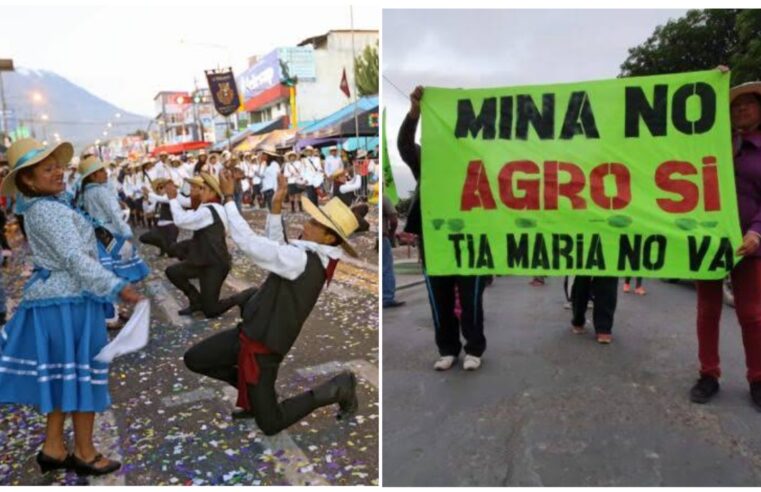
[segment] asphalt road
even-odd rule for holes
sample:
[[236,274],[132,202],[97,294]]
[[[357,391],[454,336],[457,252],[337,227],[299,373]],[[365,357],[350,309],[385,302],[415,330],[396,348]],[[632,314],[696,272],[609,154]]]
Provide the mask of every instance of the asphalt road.
[[[219,330],[230,328],[237,323],[237,307],[216,320],[177,317],[176,310],[187,305],[183,295],[169,283],[162,271],[175,260],[156,258],[156,249],[141,246],[142,255],[152,266],[151,276],[141,283],[141,289],[152,297],[151,341],[143,351],[116,359],[110,370],[110,385],[113,407],[96,419],[96,441],[104,454],[121,460],[125,465],[115,475],[83,482],[98,485],[224,484],[263,485],[370,485],[378,483],[378,302],[377,255],[372,232],[356,238],[363,259],[340,264],[332,283],[322,294],[299,339],[281,367],[277,386],[282,398],[306,390],[347,367],[358,375],[360,410],[349,422],[336,422],[336,406],[322,409],[276,436],[266,437],[251,420],[234,422],[230,416],[236,392],[222,383],[193,374],[185,368],[181,357],[188,347]],[[77,484],[74,473],[40,474],[34,458],[43,441],[44,417],[26,406],[2,405],[0,415],[0,485]],[[234,265],[222,295],[262,282],[266,273],[233,250]],[[11,299],[20,298],[23,253],[19,250],[11,265],[3,272]],[[247,211],[246,216],[256,229],[263,229],[264,213]],[[287,216],[291,238],[297,233],[301,215]],[[377,232],[377,213],[370,219]]]
[[[480,371],[467,373],[459,366],[441,374],[431,369],[437,354],[425,285],[398,291],[397,299],[407,301],[406,306],[383,312],[383,484],[390,486],[758,486],[761,482],[761,414],[750,405],[739,326],[732,308],[725,308],[722,325],[721,352],[724,375],[720,395],[707,406],[689,403],[688,392],[697,377],[694,288],[687,284],[673,285],[646,279],[647,297],[620,294],[612,346],[596,345],[592,334],[577,336],[570,333],[570,311],[563,308],[562,278],[549,278],[546,287],[530,287],[528,277],[501,277],[485,293],[487,348]],[[397,284],[410,283],[414,276],[398,276]]]

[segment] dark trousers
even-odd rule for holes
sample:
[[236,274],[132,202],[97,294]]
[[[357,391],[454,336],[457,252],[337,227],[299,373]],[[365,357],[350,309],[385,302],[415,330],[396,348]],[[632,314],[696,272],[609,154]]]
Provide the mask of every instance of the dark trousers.
[[168,249],[169,256],[181,260],[181,261],[186,259],[189,253],[189,248],[192,240],[189,239],[173,243]]
[[272,201],[274,194],[274,190],[268,190],[263,192],[263,196],[268,210],[271,210],[272,206]]
[[[273,435],[297,422],[318,408],[339,402],[337,397],[319,398],[314,393],[320,389],[310,390],[279,402],[275,385],[280,364],[284,356],[273,354],[255,356],[260,368],[260,376],[259,383],[255,385],[248,385],[248,394],[254,418],[260,429],[267,435]],[[192,371],[227,383],[237,388],[237,364],[239,348],[238,328],[234,328],[213,335],[190,348],[184,355],[185,365]]]
[[[435,339],[440,355],[445,356],[449,355],[458,356],[463,346],[460,339],[460,331],[465,340],[464,353],[480,357],[486,349],[486,340],[484,334],[483,307],[483,293],[486,282],[484,277],[472,276],[443,276],[431,277],[425,276],[433,316],[435,331]],[[462,311],[459,321],[455,315],[455,286],[458,289]]]
[[[166,270],[166,275],[171,282],[188,297],[191,306],[199,307],[207,318],[217,317],[235,305],[230,299],[222,303],[219,299],[222,285],[230,269],[229,265],[221,264],[221,265],[199,266],[193,265],[185,261],[169,266]],[[189,281],[195,278],[199,280],[200,291]]]
[[617,301],[618,277],[598,277],[576,276],[571,291],[571,298],[573,314],[572,324],[577,327],[584,326],[586,319],[585,315],[589,301],[592,295],[594,300],[593,317],[595,332],[599,334],[611,334]]
[[176,243],[179,231],[176,225],[172,224],[169,225],[153,227],[147,232],[141,235],[139,239],[142,243],[152,245],[158,247],[161,253],[170,255],[170,247]]
[[305,193],[308,199],[315,205],[319,205],[317,192],[315,187],[311,186],[306,186],[305,191]]

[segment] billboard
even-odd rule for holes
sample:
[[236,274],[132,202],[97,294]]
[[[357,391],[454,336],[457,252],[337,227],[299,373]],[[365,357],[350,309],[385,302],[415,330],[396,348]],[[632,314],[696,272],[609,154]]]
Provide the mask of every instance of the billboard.
[[244,100],[249,100],[264,91],[280,84],[283,77],[281,62],[286,66],[291,77],[296,76],[301,80],[315,80],[316,73],[313,47],[284,47],[276,49],[260,58],[258,62],[240,75],[238,79]]

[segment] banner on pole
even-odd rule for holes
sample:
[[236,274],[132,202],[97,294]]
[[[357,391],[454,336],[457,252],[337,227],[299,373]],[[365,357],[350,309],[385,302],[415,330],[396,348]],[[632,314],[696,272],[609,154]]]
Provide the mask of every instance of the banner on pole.
[[228,68],[221,70],[206,70],[205,72],[210,92],[212,96],[215,108],[219,114],[226,117],[236,112],[240,106],[240,101],[236,84],[232,69]]
[[729,73],[710,71],[565,84],[466,90],[426,87],[422,104],[422,209],[427,268],[429,275],[478,274],[635,276],[695,279],[720,279],[739,261],[734,252],[742,242],[735,189],[729,115]]

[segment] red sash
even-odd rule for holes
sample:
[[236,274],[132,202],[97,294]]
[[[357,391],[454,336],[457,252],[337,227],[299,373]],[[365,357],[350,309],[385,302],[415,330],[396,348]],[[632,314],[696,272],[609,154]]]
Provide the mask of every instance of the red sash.
[[238,397],[235,405],[248,411],[252,410],[248,395],[247,385],[254,385],[258,384],[260,376],[260,369],[255,357],[258,353],[262,355],[272,353],[264,344],[258,341],[250,340],[241,330],[239,334],[240,348],[238,358]]

